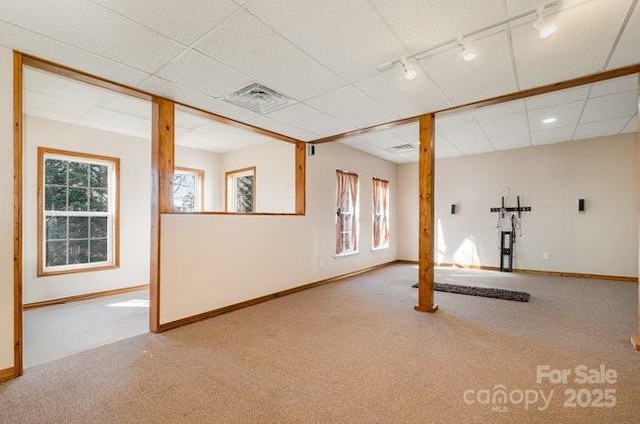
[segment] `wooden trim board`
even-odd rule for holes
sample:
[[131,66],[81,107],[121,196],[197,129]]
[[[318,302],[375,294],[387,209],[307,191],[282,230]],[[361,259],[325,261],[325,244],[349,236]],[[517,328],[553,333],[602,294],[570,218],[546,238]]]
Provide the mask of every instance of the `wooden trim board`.
[[640,335],[636,335],[638,336],[631,336],[631,342],[633,346],[636,351],[640,351]]
[[369,272],[394,264],[396,261],[389,262],[377,265],[360,270],[321,280],[299,286],[289,289],[270,294],[213,310],[160,325],[159,331],[165,331],[200,321],[220,315],[232,312],[252,306],[261,303],[321,286],[327,284],[335,282],[354,276]]
[[13,227],[14,249],[13,278],[14,304],[14,364],[13,371],[15,378],[23,374],[23,350],[22,341],[23,326],[22,303],[22,281],[23,219],[23,176],[22,171],[23,153],[23,57],[21,53],[14,52],[13,59],[13,116],[14,124],[13,145],[14,153],[13,162],[14,182],[13,215],[14,223]]
[[144,284],[135,286],[116,289],[71,296],[26,304],[23,305],[23,311],[44,307],[69,303],[93,299],[104,297],[149,289],[149,284]]
[[15,378],[16,377],[14,367],[4,369],[0,370],[0,382],[4,382]]

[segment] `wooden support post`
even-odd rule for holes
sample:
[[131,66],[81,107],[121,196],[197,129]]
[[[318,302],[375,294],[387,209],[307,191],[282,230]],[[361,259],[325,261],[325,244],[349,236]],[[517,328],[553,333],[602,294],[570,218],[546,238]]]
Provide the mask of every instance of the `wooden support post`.
[[305,215],[306,205],[306,143],[302,142],[297,142],[295,145],[295,214]]
[[418,304],[413,309],[424,312],[436,312],[439,306],[434,303],[434,190],[435,140],[435,114],[429,114],[419,117],[419,138],[420,142],[419,155],[419,255]]
[[13,118],[14,122],[13,129],[13,163],[14,183],[13,215],[14,223],[13,228],[14,250],[13,276],[14,304],[14,377],[20,377],[23,373],[23,343],[22,276],[23,271],[22,262],[23,238],[22,234],[23,218],[23,175],[22,171],[23,155],[23,57],[21,53],[14,52],[13,57]]
[[[637,132],[636,135],[636,167],[637,171],[636,176],[636,190],[640,191],[640,168],[637,166],[640,165],[640,132]],[[640,299],[639,297],[638,314],[637,331],[636,335],[631,337],[631,342],[634,347],[635,351],[640,351]],[[638,92],[638,111],[640,114],[640,88]],[[638,74],[638,86],[640,87],[640,74]],[[639,295],[640,293],[640,284],[638,284]],[[640,215],[640,210],[637,210],[636,213]],[[640,257],[639,259],[638,259],[640,264]]]
[[172,185],[174,169],[174,102],[160,98],[153,98],[152,113],[152,188],[151,217],[151,249],[150,272],[150,330],[155,333],[160,331],[160,286],[161,224],[161,214],[173,212],[173,190]]

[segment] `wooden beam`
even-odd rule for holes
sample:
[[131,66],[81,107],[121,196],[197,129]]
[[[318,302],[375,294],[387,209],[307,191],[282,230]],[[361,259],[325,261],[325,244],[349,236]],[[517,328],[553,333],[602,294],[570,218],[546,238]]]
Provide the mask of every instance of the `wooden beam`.
[[[439,114],[447,114],[494,105],[533,96],[544,94],[610,79],[633,74],[640,72],[640,64],[633,64],[625,67],[609,70],[564,81],[515,92],[491,98],[476,101],[465,104],[450,107],[426,113]],[[369,127],[317,139],[309,142],[312,144],[318,144],[335,141],[364,134],[387,129],[416,122],[424,115],[414,116]]]
[[22,238],[23,220],[23,177],[22,173],[23,151],[23,59],[22,53],[14,52],[13,59],[13,118],[14,122],[13,145],[14,152],[13,161],[14,184],[13,213],[14,223],[13,227],[14,249],[13,277],[14,303],[14,376],[17,377],[23,374],[23,336],[22,289],[22,258],[23,242]]
[[161,214],[173,212],[173,191],[172,186],[174,167],[174,132],[175,110],[173,102],[162,98],[154,98],[152,102],[152,179],[151,224],[150,291],[150,332],[160,332],[160,287],[161,275],[160,271],[161,239]]
[[421,116],[419,122],[419,138],[420,142],[419,155],[419,246],[418,257],[419,261],[418,300],[415,310],[423,312],[436,312],[439,306],[434,303],[434,194],[435,140],[435,114]]
[[303,216],[306,212],[306,144],[303,142],[298,142],[295,146],[295,213]]
[[[636,189],[640,194],[640,132],[636,132]],[[633,346],[636,351],[640,351],[640,297],[638,301],[637,324],[637,334],[631,337],[631,342]],[[640,73],[638,76],[638,112],[640,115]],[[640,296],[640,283],[638,288],[638,292]],[[636,210],[636,214],[640,214],[640,210]],[[638,259],[640,264],[640,256]]]

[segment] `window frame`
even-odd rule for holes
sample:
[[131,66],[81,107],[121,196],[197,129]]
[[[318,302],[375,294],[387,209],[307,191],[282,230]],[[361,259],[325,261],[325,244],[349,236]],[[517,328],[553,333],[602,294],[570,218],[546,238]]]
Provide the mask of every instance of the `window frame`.
[[[37,184],[37,276],[39,277],[113,269],[119,268],[120,262],[120,158],[42,147],[38,147]],[[56,158],[71,162],[82,162],[105,165],[109,167],[109,180],[108,184],[109,200],[109,206],[108,211],[98,216],[108,216],[107,255],[107,261],[105,262],[64,265],[46,267],[46,216],[64,216],[68,217],[79,216],[93,216],[89,211],[85,214],[81,212],[68,214],[69,211],[57,211],[52,214],[45,210],[45,160],[49,158]]]
[[[389,200],[390,194],[390,184],[388,180],[374,177],[372,181],[372,250],[377,250],[388,249],[390,246],[390,204]],[[386,240],[379,245],[375,245],[376,237],[376,220],[379,219],[386,221]],[[376,195],[376,189],[386,189],[386,205],[382,204],[376,204],[376,200],[382,203],[382,192]],[[382,211],[379,213],[378,209]]]
[[[229,213],[246,214],[252,214],[256,212],[257,184],[257,170],[256,166],[242,168],[225,172],[225,212]],[[234,197],[235,193],[230,183],[236,178],[237,178],[249,175],[253,176],[252,195],[252,210],[249,212],[241,212],[230,210],[230,206],[236,204]]]
[[196,176],[196,199],[195,206],[193,211],[179,211],[176,206],[175,199],[175,190],[174,193],[173,203],[174,209],[174,213],[196,213],[204,211],[204,203],[205,199],[204,197],[205,171],[201,169],[196,168],[180,167],[176,166],[174,169],[174,179],[176,174],[185,174],[192,175]]
[[[359,231],[360,181],[359,175],[355,173],[341,170],[336,170],[336,175],[335,179],[336,183],[335,204],[335,257],[340,257],[352,255],[359,253]],[[340,199],[339,187],[341,175],[348,178],[355,178],[355,185],[356,191],[354,195],[349,184],[347,184],[347,189],[344,194],[349,193],[350,201],[347,203],[352,207],[346,214],[342,211],[340,206],[345,199]],[[345,215],[349,215],[351,220],[351,227],[350,234],[355,234],[353,237],[353,247],[349,250],[344,250],[344,238],[343,234],[347,234],[343,229],[341,218]]]

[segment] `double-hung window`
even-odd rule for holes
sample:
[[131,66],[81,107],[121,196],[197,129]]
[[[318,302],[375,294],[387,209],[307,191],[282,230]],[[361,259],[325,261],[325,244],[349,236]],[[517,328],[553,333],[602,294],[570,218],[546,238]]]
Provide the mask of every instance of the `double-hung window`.
[[389,225],[389,182],[378,178],[373,178],[373,215],[372,219],[373,223],[372,228],[372,245],[373,249],[387,248],[389,245],[390,234]]
[[119,159],[43,148],[38,148],[38,275],[47,275],[117,267],[119,258],[118,251],[118,207],[118,191]]
[[359,186],[358,175],[353,173],[337,170],[336,173],[336,219],[335,223],[336,243],[336,255],[342,255],[358,252],[358,209],[359,205],[358,194]]
[[199,169],[176,167],[174,170],[173,184],[174,198],[174,212],[201,212],[203,209],[203,189],[204,171]]
[[226,172],[226,212],[249,213],[255,212],[255,197],[256,175],[256,167],[251,167],[242,169]]

